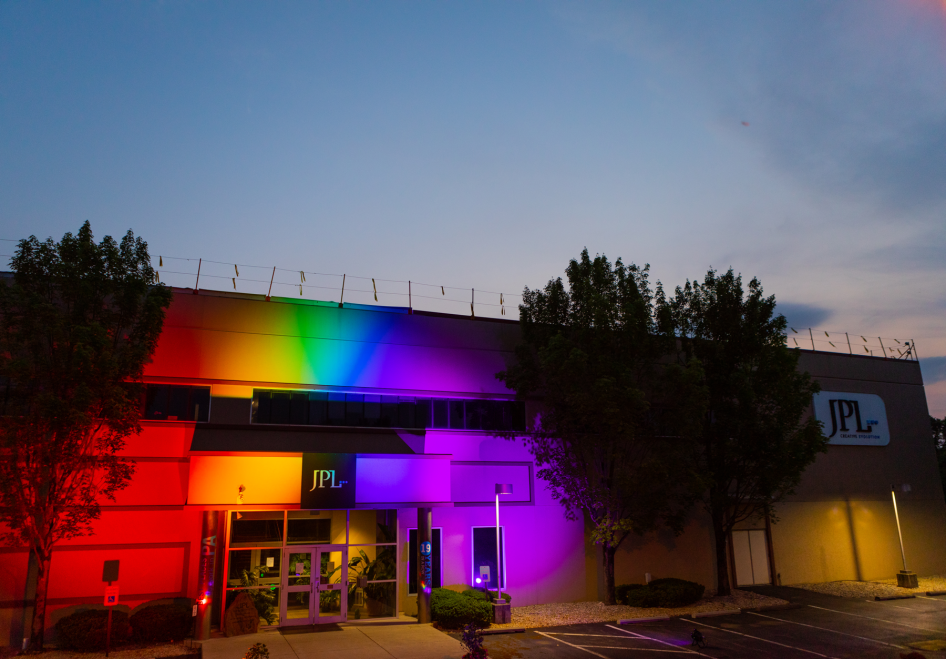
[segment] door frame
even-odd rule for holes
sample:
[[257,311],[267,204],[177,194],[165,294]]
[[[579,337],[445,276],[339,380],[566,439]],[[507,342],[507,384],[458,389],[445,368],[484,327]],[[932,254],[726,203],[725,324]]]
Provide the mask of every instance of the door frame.
[[[280,617],[279,627],[335,623],[347,621],[348,569],[348,544],[323,544],[321,545],[295,545],[284,547],[281,564],[279,613]],[[310,567],[309,584],[297,586],[289,586],[290,554],[308,553],[310,557]],[[321,554],[334,552],[341,552],[340,574],[336,583],[321,584]],[[309,592],[309,616],[305,618],[296,618],[291,620],[287,618],[289,592]],[[340,591],[340,614],[336,616],[320,616],[320,592],[333,591]],[[318,566],[318,572],[313,574],[315,566]]]

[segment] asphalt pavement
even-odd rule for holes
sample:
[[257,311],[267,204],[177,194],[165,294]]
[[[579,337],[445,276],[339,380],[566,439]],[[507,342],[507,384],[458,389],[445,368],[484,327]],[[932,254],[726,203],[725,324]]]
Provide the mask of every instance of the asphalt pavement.
[[[835,597],[789,587],[759,587],[752,590],[791,601],[791,607],[772,610],[745,611],[739,614],[705,618],[673,618],[667,621],[628,624],[600,623],[528,630],[524,633],[488,636],[485,643],[493,659],[527,659],[552,657],[566,659],[632,659],[640,657],[703,656],[718,659],[785,659],[821,657],[828,659],[897,659],[912,652],[918,652],[929,659],[946,657],[946,597],[927,597],[922,593],[915,599],[882,601]],[[699,630],[705,641],[705,648],[691,645],[693,630]]]

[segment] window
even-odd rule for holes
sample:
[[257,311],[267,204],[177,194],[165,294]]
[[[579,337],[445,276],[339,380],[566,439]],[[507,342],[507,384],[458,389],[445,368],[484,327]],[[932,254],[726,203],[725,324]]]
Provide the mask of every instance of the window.
[[[437,588],[442,587],[442,528],[438,527],[432,529],[431,554],[431,588]],[[408,595],[417,595],[417,588],[416,557],[418,549],[417,538],[417,529],[409,529],[408,582]]]
[[[471,585],[481,587],[485,584],[490,589],[495,589],[497,582],[496,565],[497,561],[496,526],[489,527],[473,527],[473,540],[472,544],[473,572],[471,578]],[[504,527],[500,526],[500,575],[502,587],[506,589],[505,560],[505,538]],[[484,568],[488,568],[489,577],[487,581]],[[482,577],[483,583],[477,584],[476,579]]]
[[254,390],[252,423],[421,429],[432,428],[463,430],[512,431],[525,429],[525,407],[522,401],[493,400],[433,399],[408,396],[331,392],[271,390]]
[[148,384],[145,387],[145,393],[143,417],[148,420],[188,421],[205,422],[209,419],[210,387]]

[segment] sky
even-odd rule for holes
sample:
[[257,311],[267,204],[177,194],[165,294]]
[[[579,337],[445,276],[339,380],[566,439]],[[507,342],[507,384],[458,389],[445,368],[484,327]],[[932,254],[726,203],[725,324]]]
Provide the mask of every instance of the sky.
[[151,2],[6,2],[0,3],[0,240],[0,254],[11,254],[19,237],[58,238],[89,220],[97,237],[133,232],[148,241],[164,282],[193,287],[200,261],[202,287],[263,293],[272,277],[277,295],[297,295],[305,271],[304,297],[338,300],[343,273],[348,300],[403,305],[409,279],[414,307],[468,314],[471,296],[480,315],[516,314],[517,293],[557,277],[582,249],[651,266],[651,277],[670,290],[715,268],[758,278],[795,329],[845,351],[847,340],[916,341],[931,414],[946,413],[946,0],[742,2]]

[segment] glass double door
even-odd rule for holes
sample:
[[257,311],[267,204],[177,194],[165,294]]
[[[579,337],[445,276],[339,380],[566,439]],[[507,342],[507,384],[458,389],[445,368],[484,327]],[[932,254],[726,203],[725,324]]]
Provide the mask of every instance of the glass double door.
[[339,622],[347,620],[348,578],[348,547],[343,545],[290,546],[283,551],[280,610],[281,625],[302,625]]

